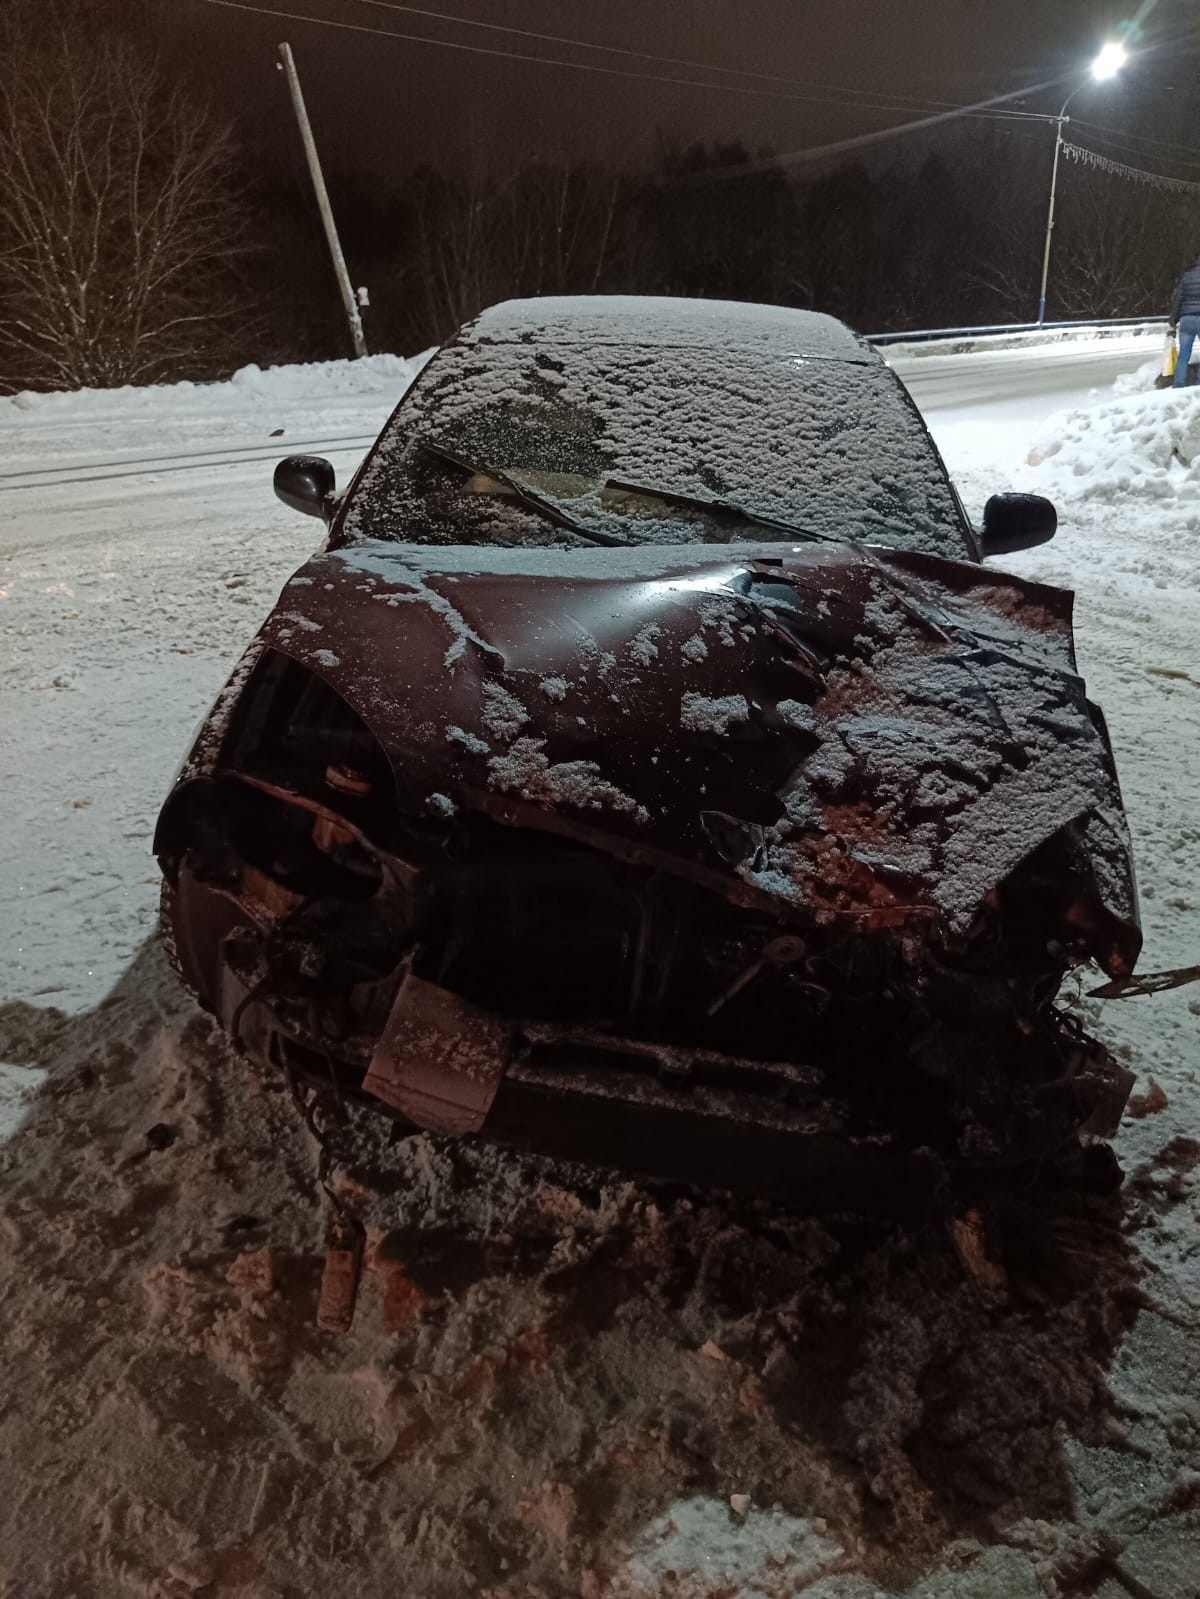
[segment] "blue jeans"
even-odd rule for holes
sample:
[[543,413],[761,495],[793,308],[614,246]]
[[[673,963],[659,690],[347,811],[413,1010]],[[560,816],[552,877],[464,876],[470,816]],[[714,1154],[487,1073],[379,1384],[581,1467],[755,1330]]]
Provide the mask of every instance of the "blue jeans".
[[1181,316],[1178,326],[1178,354],[1173,386],[1177,388],[1186,386],[1188,382],[1188,367],[1194,343],[1200,335],[1200,315]]

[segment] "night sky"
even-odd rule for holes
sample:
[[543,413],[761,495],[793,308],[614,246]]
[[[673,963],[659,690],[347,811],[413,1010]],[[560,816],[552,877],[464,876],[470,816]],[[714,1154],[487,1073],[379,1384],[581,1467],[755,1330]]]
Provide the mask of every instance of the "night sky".
[[[514,61],[249,14],[193,0],[179,0],[159,18],[164,43],[223,106],[237,113],[245,137],[269,160],[292,161],[296,145],[274,47],[284,38],[293,46],[318,137],[332,169],[384,179],[426,162],[445,166],[466,160],[515,164],[529,155],[594,154],[629,165],[652,159],[660,136],[679,141],[735,141],[790,154],[923,115],[910,101],[971,102],[1056,80],[1068,87],[1106,37],[1139,8],[1097,0],[864,0],[530,0],[424,0],[431,11],[813,83],[813,87],[756,80],[551,44],[396,11],[361,0],[260,0],[268,7],[507,52],[562,57],[632,73],[707,79],[724,87],[686,87]],[[1146,7],[1141,58],[1125,82],[1084,92],[1075,103],[1078,115],[1127,127],[1139,93],[1195,95],[1195,0],[1161,0]],[[1062,86],[1042,89],[1027,101],[1029,109],[1057,110]]]

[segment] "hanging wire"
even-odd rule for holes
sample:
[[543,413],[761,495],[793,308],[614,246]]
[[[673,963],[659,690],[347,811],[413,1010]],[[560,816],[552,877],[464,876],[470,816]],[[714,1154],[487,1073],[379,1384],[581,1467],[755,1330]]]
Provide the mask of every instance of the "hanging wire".
[[[847,101],[844,93],[824,95],[685,77],[669,76],[597,63],[531,54],[349,22],[317,14],[258,4],[250,0],[199,0],[205,4],[274,18],[521,63],[686,88],[806,104],[828,104],[851,110],[889,112],[910,115],[915,106],[888,99],[885,90],[874,100]],[[1049,84],[1038,84],[968,105],[958,106],[864,136],[866,142],[873,142],[960,117],[1001,116],[1033,121],[1051,121],[1055,118],[1009,108],[1006,103],[1046,89]],[[745,175],[755,169],[753,163],[730,170],[733,176]],[[810,154],[818,158],[842,146],[826,146]],[[807,158],[808,152],[798,152],[782,161]]]
[[1065,156],[1078,163],[1117,177],[1166,192],[1200,194],[1200,184],[1132,167],[1074,144],[1064,142],[1062,149]]
[[1182,164],[1191,164],[1188,158],[1194,158],[1198,153],[1195,145],[1160,139],[1073,116],[1070,120],[1074,127],[1096,134],[1116,136],[1125,143],[1171,152],[1168,158],[1173,160],[1177,154]]
[[[419,7],[396,0],[358,0],[358,3],[422,18],[570,48],[638,60],[683,70],[723,74],[801,89],[816,90],[853,98],[873,97],[870,90],[727,65],[659,54],[640,49],[601,43],[572,36],[547,33]],[[952,108],[952,102],[888,92],[889,109],[900,109],[901,105],[923,112]]]
[[[1164,157],[1155,152],[1149,152],[1130,145],[1116,138],[1110,138],[1089,133],[1088,137],[1092,145],[1099,144],[1105,148],[1101,151],[1115,159],[1134,157],[1137,161],[1149,158],[1168,161],[1177,171],[1162,176],[1182,177],[1185,182],[1192,174],[1200,174],[1200,161],[1194,160],[1189,161],[1174,157]],[[1194,181],[1200,181],[1199,176]]]

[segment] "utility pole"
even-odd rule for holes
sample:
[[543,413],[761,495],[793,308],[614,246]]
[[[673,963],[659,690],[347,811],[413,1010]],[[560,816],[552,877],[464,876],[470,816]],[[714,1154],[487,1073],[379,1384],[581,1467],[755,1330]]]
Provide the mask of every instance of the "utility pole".
[[1066,103],[1056,120],[1057,126],[1047,224],[1045,235],[1037,326],[1042,327],[1045,322],[1046,304],[1052,241],[1054,228],[1058,178],[1060,159],[1063,143],[1063,127],[1069,119],[1065,116],[1066,107]]
[[[1064,101],[1057,117],[1046,118],[1056,123],[1056,134],[1047,222],[1045,235],[1037,326],[1044,326],[1052,242],[1055,223],[1055,216],[1060,159],[1064,143],[1063,130],[1069,120],[1067,113],[1070,103],[1088,82],[1086,78],[1071,90]],[[1126,46],[1119,42],[1112,42],[1105,46],[1092,63],[1090,75],[1092,81],[1103,83],[1111,80],[1120,72],[1127,60]]]
[[279,49],[304,147],[310,173],[345,312],[348,320],[355,357],[365,357],[367,353],[359,310],[351,286],[300,85],[290,46],[287,42],[280,44]]

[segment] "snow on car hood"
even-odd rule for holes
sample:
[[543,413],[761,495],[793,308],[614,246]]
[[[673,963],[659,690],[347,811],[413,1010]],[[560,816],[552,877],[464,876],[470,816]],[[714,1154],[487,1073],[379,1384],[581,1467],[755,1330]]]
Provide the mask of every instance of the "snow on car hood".
[[1073,664],[1070,593],[938,558],[849,544],[746,545],[599,550],[441,549],[377,541],[320,554],[288,583],[260,638],[315,670],[355,708],[388,753],[405,804],[435,815],[480,809],[503,822],[565,833],[630,859],[660,861],[745,901],[828,921],[855,918],[890,924],[933,915],[954,932],[966,932],[986,897],[1033,849],[1072,822],[1081,824],[1107,935],[1096,956],[1115,969],[1131,963],[1138,941],[1127,832],[1106,735]]

